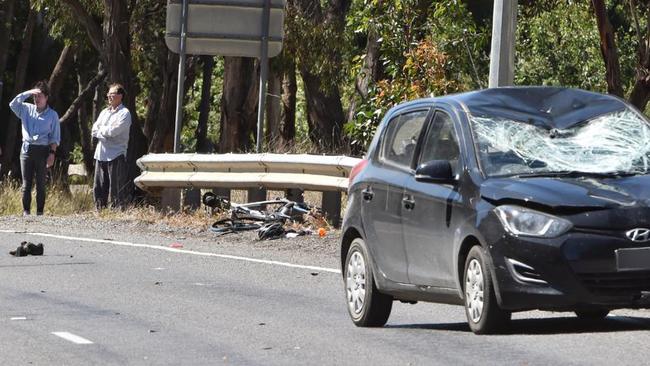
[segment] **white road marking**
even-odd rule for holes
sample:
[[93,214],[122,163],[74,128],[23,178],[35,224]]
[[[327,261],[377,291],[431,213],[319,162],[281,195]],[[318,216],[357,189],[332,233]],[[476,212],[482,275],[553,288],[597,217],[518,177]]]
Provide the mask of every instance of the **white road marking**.
[[10,320],[27,320],[27,318],[25,317],[11,317]]
[[93,344],[93,342],[89,340],[71,333],[67,332],[52,332],[51,334],[55,335],[71,342],[78,344]]
[[33,233],[24,231],[0,230],[1,233],[21,234],[77,241],[125,246],[146,248],[184,254],[188,254],[200,256],[215,257],[219,258],[237,260],[249,262],[275,265],[287,267],[311,270],[340,274],[342,272],[339,269],[295,264],[291,263],[269,260],[230,255],[213,253],[200,252],[181,249],[145,244],[132,243],[123,241],[119,241],[66,236],[42,233]]

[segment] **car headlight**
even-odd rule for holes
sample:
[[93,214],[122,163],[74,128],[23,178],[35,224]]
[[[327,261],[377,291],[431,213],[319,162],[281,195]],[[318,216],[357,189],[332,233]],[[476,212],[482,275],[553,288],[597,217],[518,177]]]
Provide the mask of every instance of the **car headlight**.
[[553,238],[561,235],[571,229],[572,225],[570,221],[551,215],[537,211],[521,207],[509,205],[503,205],[495,208],[494,211],[506,230],[514,235],[518,235]]

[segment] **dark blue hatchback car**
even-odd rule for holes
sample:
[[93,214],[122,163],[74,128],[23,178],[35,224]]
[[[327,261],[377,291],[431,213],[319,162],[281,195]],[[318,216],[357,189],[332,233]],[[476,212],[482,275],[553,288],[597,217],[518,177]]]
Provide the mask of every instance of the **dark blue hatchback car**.
[[470,327],[476,333],[492,333],[503,329],[513,312],[535,309],[575,312],[581,319],[602,319],[614,308],[650,308],[650,125],[644,116],[620,98],[579,90],[549,87],[519,87],[490,89],[410,102],[392,108],[382,121],[362,163],[352,170],[341,244],[341,262],[349,313],[357,326],[382,326],[387,322],[393,301],[425,301],[464,305]]

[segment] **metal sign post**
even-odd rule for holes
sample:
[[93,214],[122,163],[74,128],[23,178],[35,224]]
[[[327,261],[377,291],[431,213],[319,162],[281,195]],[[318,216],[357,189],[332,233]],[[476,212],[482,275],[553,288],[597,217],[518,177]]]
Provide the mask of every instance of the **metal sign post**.
[[287,0],[167,0],[167,8],[165,42],[170,51],[180,54],[175,129],[174,152],[180,152],[180,132],[181,128],[186,54],[201,55],[215,55],[241,57],[254,57],[260,59],[260,74],[258,110],[257,142],[256,147],[259,153],[262,148],[265,108],[267,92],[266,88],[269,71],[269,58],[277,56],[281,52],[284,29],[284,8]]
[[268,78],[269,67],[268,50],[269,21],[270,15],[270,0],[264,0],[264,5],[262,19],[261,57],[260,58],[260,74],[258,110],[257,132],[256,151],[257,153],[261,153],[262,149],[263,133],[266,98],[266,86]]
[[174,148],[174,153],[180,153],[180,139],[183,109],[183,96],[185,72],[186,50],[186,38],[188,18],[188,4],[189,0],[183,0],[180,23],[181,27],[180,37],[179,68],[177,86],[177,97],[176,110],[175,125]]
[[493,23],[490,61],[489,88],[513,85],[514,77],[515,36],[517,11],[517,0],[494,0]]

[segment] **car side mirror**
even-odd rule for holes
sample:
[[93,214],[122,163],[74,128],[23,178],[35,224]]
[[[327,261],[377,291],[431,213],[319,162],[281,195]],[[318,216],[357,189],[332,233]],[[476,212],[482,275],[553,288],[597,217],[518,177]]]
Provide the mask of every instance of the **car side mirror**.
[[415,173],[415,177],[416,181],[430,183],[449,184],[455,181],[452,171],[451,165],[448,160],[433,160],[424,163],[418,166]]

